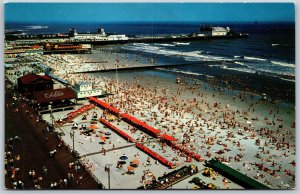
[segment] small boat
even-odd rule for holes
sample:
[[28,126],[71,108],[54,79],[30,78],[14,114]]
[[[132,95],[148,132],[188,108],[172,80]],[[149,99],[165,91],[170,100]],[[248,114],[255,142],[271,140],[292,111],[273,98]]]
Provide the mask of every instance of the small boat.
[[191,43],[189,42],[173,42],[174,45],[178,46],[185,45],[189,45]]

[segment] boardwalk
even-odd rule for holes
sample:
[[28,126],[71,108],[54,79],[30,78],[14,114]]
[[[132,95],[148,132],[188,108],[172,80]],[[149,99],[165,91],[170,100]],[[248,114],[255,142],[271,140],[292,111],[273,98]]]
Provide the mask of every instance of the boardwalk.
[[[33,179],[30,179],[28,175],[29,170],[35,170],[37,177],[42,177],[42,180],[40,184],[41,189],[49,189],[51,183],[60,181],[60,179],[67,179],[67,173],[74,173],[74,180],[70,180],[66,186],[58,187],[58,189],[98,189],[98,184],[83,168],[78,174],[73,169],[69,169],[68,164],[76,160],[64,145],[59,148],[58,146],[60,142],[58,136],[52,133],[45,132],[46,125],[40,122],[36,122],[36,118],[37,116],[34,111],[28,108],[20,108],[25,103],[21,101],[14,101],[10,96],[14,91],[6,88],[6,99],[5,103],[10,106],[13,102],[15,107],[19,107],[19,112],[14,112],[14,107],[6,107],[5,112],[5,139],[12,137],[19,136],[22,140],[14,144],[12,152],[13,155],[20,155],[20,161],[15,161],[14,165],[20,169],[17,175],[18,179],[23,181],[26,189],[34,189]],[[13,189],[9,176],[5,176],[5,187],[8,189]],[[58,150],[55,157],[50,157],[49,152],[54,149]],[[44,165],[48,170],[48,174],[44,175],[41,170]],[[76,183],[81,175],[82,177],[81,184]],[[28,114],[24,111],[26,109],[30,110]]]

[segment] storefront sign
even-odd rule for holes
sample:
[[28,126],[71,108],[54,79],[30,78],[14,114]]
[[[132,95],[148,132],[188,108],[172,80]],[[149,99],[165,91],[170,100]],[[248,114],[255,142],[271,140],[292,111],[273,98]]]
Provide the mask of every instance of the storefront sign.
[[45,93],[44,95],[46,99],[50,98],[54,98],[59,97],[64,95],[65,94],[61,91],[53,91],[55,92]]

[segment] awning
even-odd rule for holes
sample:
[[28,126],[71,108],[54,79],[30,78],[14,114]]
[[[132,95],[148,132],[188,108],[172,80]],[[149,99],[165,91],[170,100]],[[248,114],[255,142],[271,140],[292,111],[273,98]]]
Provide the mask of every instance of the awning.
[[59,101],[68,99],[72,99],[76,97],[72,89],[70,88],[62,88],[64,89],[46,90],[47,91],[34,92],[33,95],[34,99],[38,102],[36,103],[44,103],[48,102]]

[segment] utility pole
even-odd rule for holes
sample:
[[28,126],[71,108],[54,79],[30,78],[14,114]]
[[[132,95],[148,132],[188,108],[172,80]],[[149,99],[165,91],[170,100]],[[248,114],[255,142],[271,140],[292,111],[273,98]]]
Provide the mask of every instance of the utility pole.
[[116,59],[116,75],[117,89],[116,89],[118,94],[119,90],[118,81],[118,73],[117,68],[118,70],[118,63],[117,65],[118,61]]
[[51,101],[49,106],[50,112],[51,122],[52,126],[51,127],[55,126],[54,125],[53,117],[52,110],[52,103]]
[[110,166],[113,164],[106,164],[105,168],[105,172],[109,173],[108,174],[108,189],[110,189]]
[[73,155],[75,152],[75,147],[74,138],[75,140],[74,136],[75,132],[73,128],[72,131],[72,135],[73,143],[72,141],[73,145]]

